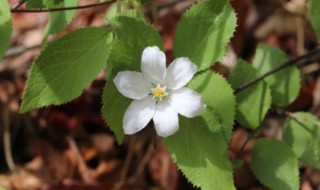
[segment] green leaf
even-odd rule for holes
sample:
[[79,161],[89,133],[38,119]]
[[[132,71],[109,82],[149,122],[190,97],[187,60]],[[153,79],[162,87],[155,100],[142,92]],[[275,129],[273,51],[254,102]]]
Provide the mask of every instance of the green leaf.
[[[65,1],[69,1],[67,0],[43,0],[44,3],[42,4],[44,4],[46,8],[53,8],[60,7],[64,7],[64,6],[63,2]],[[58,6],[59,5],[61,6]]]
[[[44,31],[44,35],[46,36],[57,33],[61,31],[67,26],[69,25],[73,18],[76,12],[76,10],[69,10],[67,11],[51,12],[49,21],[46,26]],[[67,1],[62,1],[57,4],[56,4],[52,7],[68,7],[77,6],[79,1],[80,0],[65,0]]]
[[192,6],[183,16],[177,27],[177,29],[174,44],[174,53],[176,57],[189,57],[194,63],[198,65],[198,70],[203,70],[209,67],[223,57],[227,50],[227,45],[235,30],[236,26],[236,15],[228,0],[207,0]]
[[286,144],[272,139],[265,138],[258,140],[254,146],[252,154],[251,166],[252,170],[255,175],[263,184],[271,189],[278,190],[299,190],[298,162],[295,155]]
[[140,20],[129,17],[121,16],[112,20],[112,24],[114,31],[116,35],[116,39],[111,52],[109,63],[112,64],[113,72],[114,73],[125,70],[134,71],[140,71],[141,60],[141,56],[144,49],[149,46],[158,46],[161,50],[163,46],[162,40],[160,36],[151,26]]
[[131,99],[125,97],[118,91],[113,82],[113,80],[111,80],[107,82],[103,92],[102,99],[103,103],[102,110],[102,114],[105,120],[108,124],[111,129],[115,134],[118,144],[122,144],[124,136],[123,125],[123,120],[124,114],[126,110],[129,106],[132,101]]
[[221,124],[223,128],[225,136],[227,143],[230,139],[234,122],[235,108],[235,98],[233,94],[233,90],[224,78],[219,75],[212,72],[208,70],[209,71],[204,71],[194,77],[187,87],[193,89],[201,94],[206,105],[212,108],[215,112],[218,117]]
[[[76,12],[76,10],[67,10],[69,11],[65,11],[51,12],[50,15],[49,20],[45,28],[44,32],[44,36],[47,37],[48,35],[57,33],[61,31],[67,26],[69,25],[73,18]],[[80,0],[29,0],[27,2],[27,8],[53,8],[70,7],[77,6],[79,1]]]
[[31,68],[31,73],[22,99],[21,112],[25,112],[35,108],[51,105],[56,105],[65,103],[79,96],[86,85],[94,79],[105,65],[108,59],[111,47],[112,37],[111,33],[108,30],[100,28],[85,28],[73,31],[48,45],[41,53]]
[[[140,71],[141,60],[141,56],[144,49],[149,46],[157,46],[162,48],[162,40],[158,33],[150,26],[143,21],[128,17],[120,16],[111,21],[116,35],[116,39],[113,45],[108,65],[108,70],[107,78],[110,79],[106,85],[103,95],[103,102],[102,113],[104,118],[116,136],[119,145],[121,144],[124,136],[123,131],[123,120],[124,113],[131,101],[118,92],[113,83],[111,76],[115,76],[117,72],[125,70],[134,71]],[[112,67],[112,73],[110,70]]]
[[[52,8],[57,7],[58,4],[63,3],[63,1],[69,1],[67,0],[27,0],[26,5],[27,8],[35,9],[40,8]],[[61,5],[60,7],[62,7]]]
[[242,167],[244,163],[244,161],[240,159],[237,159],[233,161],[232,164],[234,169],[238,169]]
[[303,112],[293,113],[292,118],[287,119],[283,129],[283,141],[289,145],[301,162],[308,166],[314,167],[320,169],[320,159],[319,155],[320,149],[320,122],[318,118],[313,115],[309,113]]
[[319,9],[320,5],[320,0],[308,0],[307,6],[311,17],[311,22],[315,30],[316,35],[318,39],[318,42],[320,42],[320,13]]
[[[117,16],[118,16],[117,9],[117,4],[119,3],[115,2],[111,4],[108,8],[104,17],[107,21],[109,21]],[[120,3],[121,5],[121,12],[125,11],[130,9],[129,3],[127,2],[122,2]]]
[[9,46],[11,37],[12,29],[11,16],[10,7],[7,0],[0,0],[0,41],[0,60],[2,59]]
[[121,14],[119,15],[117,12],[117,2],[115,2],[110,5],[105,15],[105,17],[106,23],[107,23],[116,17],[119,16],[124,16],[136,18],[142,20],[143,20],[143,14],[141,10],[139,9],[131,9],[131,7],[129,3],[127,2],[121,2]]
[[207,111],[200,117],[190,119],[183,117],[179,117],[179,131],[175,134],[167,138],[163,139],[165,144],[169,151],[173,159],[177,164],[179,168],[188,179],[196,186],[204,190],[219,189],[231,190],[236,188],[233,185],[232,167],[228,157],[228,150],[224,138],[222,127],[219,120],[220,120],[212,110],[207,108]]
[[152,0],[141,0],[141,4],[143,4],[143,5],[148,3]]
[[26,3],[26,8],[30,9],[37,8],[46,8],[46,7],[43,1],[41,0],[27,0]]
[[143,12],[141,10],[135,9],[129,9],[131,10],[127,10],[122,13],[123,16],[132,17],[140,20],[144,20]]
[[[255,129],[259,127],[271,105],[272,98],[271,97],[271,92],[266,82],[262,81],[242,91],[236,95],[237,108],[236,113],[236,119],[242,126],[250,128]],[[232,71],[228,79],[234,89],[238,88],[245,83],[253,79],[257,78],[258,75],[256,69],[243,60],[239,60],[236,66]]]
[[[294,101],[297,97],[299,93],[300,87],[300,72],[295,66],[291,66],[267,77],[265,80],[269,85],[271,89],[272,100],[272,104],[276,106],[283,107],[287,106]],[[257,49],[255,57],[253,61],[253,65],[258,71],[260,75],[261,75],[271,70],[287,61],[288,57],[279,49],[273,46],[264,44],[260,44]]]

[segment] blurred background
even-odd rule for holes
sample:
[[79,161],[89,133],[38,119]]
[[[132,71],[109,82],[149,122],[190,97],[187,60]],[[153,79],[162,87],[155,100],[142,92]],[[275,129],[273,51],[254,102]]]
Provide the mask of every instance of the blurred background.
[[[114,136],[102,118],[100,114],[102,89],[105,83],[104,72],[100,73],[96,80],[86,88],[81,96],[68,104],[35,110],[25,114],[19,114],[19,108],[23,91],[30,67],[33,61],[39,53],[43,37],[43,31],[48,19],[48,13],[13,13],[13,34],[10,47],[0,65],[0,185],[8,189],[41,189],[45,190],[84,189],[98,190],[119,189],[138,190],[142,189],[187,190],[195,189],[178,170],[160,139],[154,136],[151,128],[147,128],[136,135],[127,137],[121,146],[117,145]],[[304,54],[317,46],[315,35],[310,23],[305,0],[230,0],[238,16],[238,27],[231,41],[227,55],[211,69],[226,77],[236,63],[237,57],[250,61],[254,55],[257,44],[262,42],[274,45],[280,48],[292,58]],[[173,41],[176,27],[182,15],[196,0],[152,0],[141,8],[147,21],[155,27],[163,38],[165,51],[169,62],[173,60]],[[285,110],[292,111],[309,111],[320,118],[320,68],[319,59],[301,69],[302,77],[302,87],[298,99]],[[230,146],[230,158],[237,156],[244,161],[243,165],[235,170],[234,177],[236,188],[242,190],[261,190],[265,189],[254,176],[250,170],[250,153],[255,140],[250,140],[240,155],[238,153],[248,134],[248,130],[235,124],[234,134]],[[70,25],[60,33],[49,37],[49,42],[65,34],[74,29],[87,26],[108,27],[108,18],[115,16],[115,4],[101,6],[79,10]],[[281,138],[281,128],[285,118],[271,111],[263,123],[260,135]],[[301,167],[300,172],[302,190],[320,189],[320,172],[307,167]],[[80,0],[80,5],[84,5],[98,3],[98,0]],[[17,0],[9,0],[12,7],[17,4]],[[127,4],[124,9],[131,8]],[[25,9],[24,5],[18,9]]]

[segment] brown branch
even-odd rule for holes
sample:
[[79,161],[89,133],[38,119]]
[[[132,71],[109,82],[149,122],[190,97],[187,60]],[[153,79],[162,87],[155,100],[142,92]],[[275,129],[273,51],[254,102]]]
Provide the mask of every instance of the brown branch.
[[41,48],[41,44],[38,44],[36,45],[24,48],[22,47],[16,47],[10,48],[7,52],[4,57],[4,59],[11,57],[17,56],[28,51],[35,49]]
[[140,163],[135,173],[135,174],[132,179],[134,181],[136,181],[136,178],[141,175],[143,171],[148,163],[152,155],[153,149],[154,151],[154,146],[153,142],[150,142],[146,151],[141,162]]
[[311,120],[307,118],[298,116],[293,113],[287,111],[283,111],[283,114],[290,118],[295,120],[299,122],[306,122],[310,124],[314,125],[320,128],[320,122],[319,122],[312,120]]
[[[234,93],[237,94],[244,90],[248,88],[267,77],[271,75],[288,67],[295,65],[301,68],[308,65],[310,62],[311,64],[311,60],[315,55],[319,55],[320,53],[320,47],[317,48],[307,53],[292,60],[290,60],[266,73],[257,78],[250,81],[246,83],[239,87],[240,88],[235,89]],[[249,135],[243,144],[242,144],[240,149],[236,156],[235,155],[235,159],[238,159],[242,153],[244,149],[250,140]]]
[[124,166],[122,172],[121,170],[120,180],[125,181],[125,179],[126,179],[130,164],[132,161],[132,160],[134,153],[134,146],[136,142],[137,138],[136,136],[132,136],[129,141],[130,142],[128,150],[129,150],[128,154],[125,160]]
[[89,182],[90,183],[95,182],[95,180],[94,173],[90,170],[86,164],[86,163],[82,155],[80,150],[79,149],[75,140],[72,136],[67,136],[68,146],[69,144],[70,149],[73,153],[75,156],[77,163],[79,172],[80,172],[82,178],[85,182]]
[[24,4],[27,0],[19,0],[19,2],[18,2],[13,6],[12,10],[16,10]]
[[134,147],[137,140],[137,136],[135,135],[129,139],[129,142],[128,153],[124,162],[124,164],[122,170],[120,174],[120,177],[119,182],[117,182],[114,188],[116,190],[122,189],[122,188],[126,182],[127,176],[129,169],[131,163],[134,155]]
[[251,139],[249,134],[248,134],[246,139],[243,144],[242,144],[240,149],[236,155],[234,159],[235,160],[239,159],[246,146],[250,140]]
[[239,87],[240,88],[235,89],[234,93],[237,94],[242,91],[248,88],[267,77],[271,75],[288,67],[295,65],[301,68],[308,65],[310,63],[310,59],[317,54],[320,55],[320,49],[319,47],[307,53],[292,60],[290,60],[266,73],[257,78],[250,81],[246,83]]
[[61,11],[76,10],[89,8],[101,6],[110,4],[115,2],[117,0],[112,0],[108,1],[100,3],[92,4],[81,6],[68,7],[56,8],[38,9],[25,9],[21,10],[11,9],[11,13],[33,13],[50,12],[57,12]]
[[[24,48],[22,47],[14,47],[9,49],[4,57],[4,59],[11,57],[17,56],[28,51],[41,48],[41,44],[38,44],[36,45]],[[156,5],[157,10],[158,9],[162,9],[167,8],[169,7],[177,4],[177,2],[182,2],[179,0],[176,1],[167,3]],[[100,26],[101,27],[108,27],[111,25],[109,24]],[[151,7],[147,7],[146,11],[150,11],[151,9]],[[18,11],[22,11],[24,10],[20,10]],[[111,1],[110,3],[112,3]]]
[[13,159],[11,143],[10,126],[10,122],[9,117],[10,117],[9,113],[9,109],[7,103],[4,103],[2,117],[3,125],[4,129],[3,136],[3,142],[5,158],[7,165],[11,172],[12,171],[16,168],[14,167],[16,167]]

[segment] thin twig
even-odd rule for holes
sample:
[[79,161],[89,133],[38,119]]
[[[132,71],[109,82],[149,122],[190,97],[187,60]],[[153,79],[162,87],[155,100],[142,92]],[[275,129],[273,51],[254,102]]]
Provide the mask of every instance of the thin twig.
[[298,116],[293,113],[286,111],[283,112],[283,113],[290,118],[295,120],[299,122],[306,122],[310,124],[314,125],[320,128],[320,122],[319,122],[312,120],[311,120],[307,118]]
[[247,135],[247,137],[243,144],[242,144],[240,149],[235,157],[235,159],[234,160],[240,159],[239,158],[241,155],[243,151],[248,143],[250,139],[250,135]]
[[136,134],[129,139],[128,153],[124,162],[124,164],[122,170],[120,174],[120,178],[119,182],[117,182],[114,188],[116,190],[122,189],[122,188],[125,184],[130,165],[132,161],[134,153],[134,147],[137,139]]
[[[156,9],[161,9],[176,6],[174,5],[178,5],[176,4],[183,2],[180,0],[174,0],[176,1],[167,2],[169,3],[159,4],[155,4]],[[193,0],[189,2],[195,3],[198,1],[195,0]]]
[[[16,47],[9,49],[4,57],[4,59],[7,58],[20,55],[21,54],[31,50],[41,48],[41,44],[36,44],[38,45],[31,46],[26,48]],[[176,5],[177,2],[181,2],[180,0],[179,1],[175,1],[173,4],[173,2],[156,5],[158,6],[157,9],[161,9],[166,8],[171,6]],[[103,25],[99,27],[110,27],[110,24],[106,24],[108,25]],[[151,8],[149,7],[148,6],[147,11],[149,10],[150,12]]]
[[95,181],[94,178],[92,171],[90,170],[86,164],[86,163],[77,145],[77,144],[72,136],[67,136],[67,138],[68,144],[71,150],[74,154],[76,156],[78,167],[78,169],[81,174],[82,179],[86,182],[93,182]]
[[19,0],[19,2],[18,2],[13,6],[12,10],[16,10],[24,4],[27,0]]
[[17,47],[11,48],[9,49],[4,57],[4,59],[7,58],[17,56],[30,50],[41,48],[41,45],[39,44],[25,48],[21,47]]
[[[264,74],[259,77],[248,82],[236,89],[235,90],[235,94],[239,93],[244,90],[248,88],[258,82],[262,80],[268,76],[284,69],[290,66],[296,65],[301,68],[302,67],[307,66],[310,62],[311,57],[312,57],[317,54],[320,53],[320,48],[317,48],[307,53],[292,60],[290,60],[279,66]],[[249,135],[246,140],[241,146],[240,150],[239,151],[235,157],[235,159],[238,159],[240,155],[241,155],[243,151],[250,139]],[[288,115],[287,113],[287,116],[291,116],[293,115]]]
[[4,149],[5,159],[9,169],[12,171],[15,169],[15,166],[12,154],[11,145],[10,128],[9,110],[6,103],[3,107],[2,119],[4,128],[3,138],[4,144]]
[[140,176],[144,169],[148,163],[149,159],[150,160],[152,153],[154,149],[154,145],[153,142],[150,142],[147,149],[145,154],[136,171],[135,174],[132,179],[133,179],[134,182],[136,178],[136,177]]
[[92,4],[81,6],[67,7],[57,8],[39,9],[27,9],[19,10],[11,9],[11,13],[33,13],[50,12],[57,12],[62,11],[75,10],[84,9],[88,8],[97,7],[110,4],[115,2],[117,0],[111,0],[109,1],[108,1],[100,3]]
[[315,55],[320,53],[320,48],[317,48],[307,53],[292,60],[290,60],[266,73],[257,78],[250,81],[244,84],[235,90],[235,94],[236,94],[246,89],[260,81],[269,76],[290,66],[296,65],[301,68],[307,65],[308,65],[308,60]]
[[120,178],[121,181],[125,181],[125,179],[126,179],[130,164],[132,160],[133,156],[135,143],[137,139],[137,138],[138,137],[134,136],[129,140],[130,142],[128,149],[129,150],[128,153],[127,157],[126,157],[123,169],[121,173]]

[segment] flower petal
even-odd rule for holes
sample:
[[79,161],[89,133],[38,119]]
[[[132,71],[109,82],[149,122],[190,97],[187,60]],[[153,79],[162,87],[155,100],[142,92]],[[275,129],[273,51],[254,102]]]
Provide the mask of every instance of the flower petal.
[[179,129],[178,120],[178,116],[177,112],[173,109],[167,101],[162,101],[157,104],[157,106],[153,119],[156,131],[158,135],[163,137],[167,137],[173,134]]
[[141,130],[147,125],[154,115],[154,114],[156,107],[156,100],[151,97],[153,96],[148,96],[140,100],[134,100],[127,109],[124,115],[123,122],[124,133],[127,134],[133,134]]
[[166,76],[164,81],[164,85],[165,83],[169,89],[178,89],[184,86],[191,80],[193,76],[197,71],[197,66],[193,63],[187,58],[177,58],[170,64],[167,70]]
[[115,78],[113,80],[116,86],[120,93],[129,98],[134,99],[141,99],[145,97],[149,94],[152,87],[151,83],[149,82],[144,78],[142,73],[131,71],[122,71],[124,72],[119,72]]
[[169,99],[169,101],[174,110],[180,114],[186,117],[191,118],[200,115],[205,109],[205,105],[202,100],[202,96],[196,92],[187,88],[184,87],[177,90],[173,90],[170,94]]
[[166,73],[166,58],[164,53],[156,46],[152,47],[149,47],[145,48],[142,54],[141,67],[142,72],[146,78],[155,84],[160,84],[162,83]]

